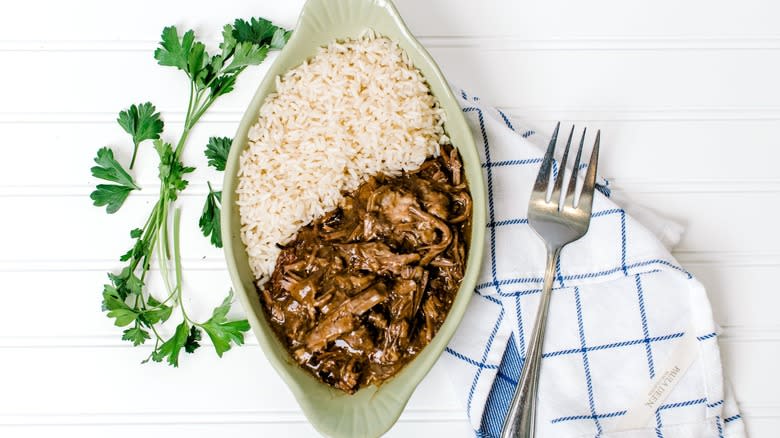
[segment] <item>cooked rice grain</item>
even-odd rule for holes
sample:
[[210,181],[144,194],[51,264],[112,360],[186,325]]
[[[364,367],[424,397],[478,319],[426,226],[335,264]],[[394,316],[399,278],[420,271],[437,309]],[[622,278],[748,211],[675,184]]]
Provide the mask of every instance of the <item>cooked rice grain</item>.
[[259,284],[264,283],[272,271],[280,251],[276,245],[290,241],[300,228],[338,205],[342,198],[341,192],[353,190],[370,175],[381,173],[394,175],[419,167],[427,157],[437,153],[439,143],[448,141],[443,130],[444,115],[420,73],[397,44],[386,38],[369,34],[359,39],[332,43],[311,59],[276,79],[276,93],[269,95],[262,106],[257,123],[248,130],[249,145],[240,158],[239,182],[236,190],[241,220],[241,237],[247,249],[250,265]]

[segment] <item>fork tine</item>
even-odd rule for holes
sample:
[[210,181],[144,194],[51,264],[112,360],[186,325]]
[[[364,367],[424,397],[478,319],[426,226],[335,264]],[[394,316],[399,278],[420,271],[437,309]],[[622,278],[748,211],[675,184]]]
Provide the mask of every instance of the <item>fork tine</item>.
[[573,166],[573,170],[570,178],[569,183],[568,189],[566,193],[566,198],[563,205],[568,205],[572,207],[577,207],[574,203],[575,196],[576,192],[577,180],[580,164],[583,147],[587,128],[584,128],[578,149]]
[[571,143],[574,130],[574,125],[572,125],[565,148],[564,152],[559,164],[558,174],[554,186],[552,193],[552,199],[558,201],[558,207],[559,211],[563,209],[563,199],[561,191],[565,174],[567,161]]
[[582,193],[580,197],[580,203],[583,208],[591,209],[592,205],[594,191],[598,164],[599,149],[600,141],[600,129],[597,133],[590,159],[583,187]]
[[551,139],[545,155],[541,164],[539,172],[534,186],[533,193],[534,196],[539,196],[540,193],[546,200],[547,189],[549,185],[551,168],[560,125],[559,121],[556,126]]

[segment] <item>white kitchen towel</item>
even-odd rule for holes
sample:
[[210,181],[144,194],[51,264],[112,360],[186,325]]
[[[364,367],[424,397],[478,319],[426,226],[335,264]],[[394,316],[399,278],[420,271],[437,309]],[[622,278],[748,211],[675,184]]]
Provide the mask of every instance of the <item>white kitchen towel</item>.
[[[608,184],[602,180],[594,202],[589,234],[563,249],[556,272],[542,362],[537,413],[537,437],[744,437],[744,428],[734,400],[723,379],[716,327],[704,287],[674,259],[667,248],[678,242],[682,228],[644,210],[625,209],[610,199]],[[544,245],[526,222],[528,197],[548,140],[464,91],[456,89],[462,108],[475,134],[488,191],[488,223],[483,267],[476,290],[463,320],[442,358],[464,403],[476,436],[497,437],[522,367],[527,341],[533,328],[545,264]],[[610,154],[609,132],[602,134],[602,155]],[[631,216],[636,211],[645,224]]]

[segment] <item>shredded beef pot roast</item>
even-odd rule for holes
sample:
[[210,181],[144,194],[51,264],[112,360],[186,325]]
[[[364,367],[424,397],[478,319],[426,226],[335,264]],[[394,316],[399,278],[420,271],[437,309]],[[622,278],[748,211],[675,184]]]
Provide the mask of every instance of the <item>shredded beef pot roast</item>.
[[450,146],[443,146],[439,157],[428,158],[418,170],[395,177],[377,176],[371,178],[345,197],[340,207],[301,229],[294,240],[283,247],[270,280],[261,290],[261,299],[274,330],[296,361],[324,382],[349,393],[365,385],[378,384],[394,375],[431,341],[446,317],[464,274],[467,241],[470,233],[471,201],[458,152]]

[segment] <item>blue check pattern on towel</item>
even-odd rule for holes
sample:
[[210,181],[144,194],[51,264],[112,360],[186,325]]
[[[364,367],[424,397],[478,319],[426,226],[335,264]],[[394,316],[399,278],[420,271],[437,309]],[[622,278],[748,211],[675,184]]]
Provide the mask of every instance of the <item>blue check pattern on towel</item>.
[[[722,374],[716,330],[703,286],[676,262],[657,235],[663,232],[663,223],[643,224],[609,198],[609,188],[603,180],[595,199],[589,234],[563,249],[556,273],[541,372],[537,418],[537,437],[743,437],[743,423]],[[488,193],[488,225],[483,269],[468,311],[442,358],[458,393],[462,394],[468,416],[477,437],[497,437],[519,376],[536,312],[544,269],[544,245],[527,224],[527,203],[547,141],[499,110],[483,105],[477,98],[457,89],[462,108],[473,130],[481,156]],[[649,421],[639,429],[619,430],[621,417],[636,403],[687,330],[696,335],[698,350],[696,360]],[[609,135],[602,136],[602,154],[610,154]]]

